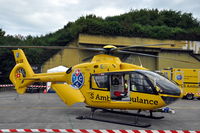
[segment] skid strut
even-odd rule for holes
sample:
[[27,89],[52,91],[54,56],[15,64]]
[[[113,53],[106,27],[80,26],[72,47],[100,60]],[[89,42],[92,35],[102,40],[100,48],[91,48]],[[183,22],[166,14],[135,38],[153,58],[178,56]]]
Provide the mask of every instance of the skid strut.
[[[91,108],[91,112],[90,112],[89,116],[81,116],[77,117],[77,119],[82,120],[86,119],[91,120],[93,120],[103,122],[118,124],[131,126],[140,127],[147,128],[145,127],[149,127],[152,125],[147,123],[142,123],[138,121],[138,117],[137,115],[134,122],[130,122],[128,123],[111,120],[108,120],[96,118],[94,116],[95,111],[100,108],[96,108],[90,107]],[[108,112],[114,113],[112,112],[116,113],[118,112],[114,111],[111,111],[106,109],[106,110],[104,108],[104,111],[110,111]],[[122,113],[118,113],[119,114],[124,114]]]

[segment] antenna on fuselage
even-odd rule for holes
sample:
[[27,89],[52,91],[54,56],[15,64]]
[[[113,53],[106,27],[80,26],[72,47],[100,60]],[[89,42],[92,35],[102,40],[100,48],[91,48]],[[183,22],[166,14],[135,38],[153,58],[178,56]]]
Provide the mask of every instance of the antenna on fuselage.
[[138,59],[141,67],[143,67],[142,62],[139,56],[138,55]]

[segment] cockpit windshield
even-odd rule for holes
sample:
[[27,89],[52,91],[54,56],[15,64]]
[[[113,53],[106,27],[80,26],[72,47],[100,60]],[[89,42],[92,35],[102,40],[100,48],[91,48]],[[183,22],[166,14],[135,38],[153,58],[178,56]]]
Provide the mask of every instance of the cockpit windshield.
[[149,71],[145,70],[138,70],[136,71],[145,75],[150,79],[153,84],[157,86],[161,89],[159,93],[163,94],[167,94],[172,95],[180,96],[181,92],[180,88],[176,85],[166,78],[154,72]]

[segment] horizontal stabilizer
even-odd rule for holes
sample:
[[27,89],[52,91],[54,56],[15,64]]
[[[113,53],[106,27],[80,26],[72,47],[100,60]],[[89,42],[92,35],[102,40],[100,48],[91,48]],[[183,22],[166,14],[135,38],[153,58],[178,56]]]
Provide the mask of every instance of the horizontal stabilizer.
[[70,106],[76,103],[83,102],[85,101],[85,99],[83,95],[79,89],[75,89],[69,85],[67,84],[54,83],[50,86],[56,91],[57,94],[64,102],[66,104],[69,106]]

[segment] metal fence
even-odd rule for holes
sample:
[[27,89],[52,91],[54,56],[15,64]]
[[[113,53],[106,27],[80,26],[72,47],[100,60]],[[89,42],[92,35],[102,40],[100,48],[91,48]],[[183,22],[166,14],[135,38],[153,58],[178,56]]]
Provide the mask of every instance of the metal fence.
[[[44,85],[31,85],[26,89],[26,93],[43,93],[44,91],[45,88],[46,90],[46,86]],[[13,85],[11,84],[2,84],[4,85],[0,85],[0,94],[2,92],[6,92],[15,91],[15,89]]]
[[14,87],[0,87],[0,94],[2,92],[15,91]]

